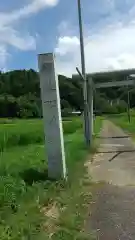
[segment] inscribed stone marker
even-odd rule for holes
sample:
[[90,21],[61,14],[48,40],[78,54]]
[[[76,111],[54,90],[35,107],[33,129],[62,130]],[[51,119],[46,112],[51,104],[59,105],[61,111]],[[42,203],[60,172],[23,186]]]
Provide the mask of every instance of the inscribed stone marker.
[[58,81],[58,77],[56,76],[55,69],[55,62],[53,53],[49,53],[47,54],[40,54],[38,57],[38,62],[40,74],[40,83],[42,102],[43,111],[44,131],[46,143],[46,147],[48,159],[48,173],[49,177],[55,179],[66,178],[66,169],[65,156],[64,145],[63,134],[62,123],[61,114],[60,99]]

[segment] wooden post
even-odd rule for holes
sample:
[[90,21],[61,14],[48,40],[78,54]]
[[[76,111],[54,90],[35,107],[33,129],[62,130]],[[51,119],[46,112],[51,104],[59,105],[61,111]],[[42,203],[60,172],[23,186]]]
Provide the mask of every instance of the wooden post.
[[63,135],[62,122],[61,115],[60,98],[59,94],[58,77],[56,76],[55,69],[55,64],[54,57],[53,53],[49,53],[47,54],[40,54],[38,57],[38,62],[40,74],[40,82],[41,94],[43,111],[44,131],[46,143],[46,147],[48,160],[48,174],[49,178],[58,179],[62,178],[66,178],[66,166],[65,159],[64,144]]

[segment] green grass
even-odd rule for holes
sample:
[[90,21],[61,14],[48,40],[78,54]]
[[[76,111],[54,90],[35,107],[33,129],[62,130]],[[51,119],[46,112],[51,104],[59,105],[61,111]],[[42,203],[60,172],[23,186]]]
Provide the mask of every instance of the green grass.
[[[41,120],[13,120],[13,122],[4,124],[2,122],[0,125],[0,152],[3,151],[8,148],[14,146],[22,146],[30,144],[41,143],[43,143],[44,139],[43,128],[43,121]],[[64,133],[66,134],[70,134],[75,132],[77,130],[82,127],[82,123],[81,123],[80,119],[74,119],[74,121],[64,121],[63,124]]]
[[94,121],[94,135],[96,138],[99,134],[102,126],[102,122],[104,118],[102,117],[96,117],[96,121]]
[[[61,214],[60,217],[55,224],[56,226],[56,230],[52,239],[85,239],[83,233],[78,233],[78,231],[83,225],[84,217],[87,206],[83,204],[88,202],[90,198],[90,191],[86,194],[88,187],[84,180],[84,175],[86,170],[84,167],[84,162],[89,151],[86,147],[84,142],[82,128],[82,124],[80,119],[75,119],[72,121],[67,121],[64,123],[66,159],[68,170],[68,182],[66,183],[62,181],[53,182],[48,179],[47,172],[47,162],[45,158],[45,152],[43,142],[43,128],[41,120],[31,121],[18,121],[17,119],[15,124],[0,124],[0,144],[2,147],[3,141],[2,136],[7,136],[4,147],[5,148],[1,148],[0,161],[0,240],[26,240],[49,239],[48,236],[49,232],[45,224],[49,220],[41,210],[51,205],[56,202]],[[97,134],[101,126],[101,119],[96,119],[95,130]],[[16,133],[20,136],[19,141],[16,137]],[[65,207],[64,212],[61,210]],[[36,140],[40,138],[42,140]]]
[[135,137],[135,112],[133,111],[131,111],[131,121],[129,124],[128,118],[126,113],[113,116],[110,116],[109,119],[113,121],[113,122],[119,126],[126,132],[131,134],[131,136]]

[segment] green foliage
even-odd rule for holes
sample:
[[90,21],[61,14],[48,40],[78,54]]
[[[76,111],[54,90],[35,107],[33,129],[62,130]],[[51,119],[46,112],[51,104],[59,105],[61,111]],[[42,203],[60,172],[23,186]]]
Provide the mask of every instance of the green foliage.
[[[32,140],[34,137],[34,132],[38,137],[43,130],[42,127],[42,121],[38,120],[16,120],[11,124],[0,124],[0,137],[2,132],[2,131],[9,132],[12,136],[13,132],[18,134],[20,136],[23,134],[22,127],[23,126],[24,133],[27,140],[24,146],[18,146],[7,148],[6,151],[2,152],[0,156],[0,235],[0,239],[5,240],[36,239],[49,239],[47,229],[45,226],[47,218],[41,210],[52,204],[52,201],[56,201],[62,210],[62,206],[66,206],[67,213],[60,218],[59,224],[63,224],[65,230],[59,229],[54,236],[53,239],[59,239],[58,237],[64,234],[64,239],[70,235],[74,237],[78,236],[78,231],[74,230],[79,222],[78,226],[80,229],[85,217],[84,214],[84,208],[81,207],[86,205],[86,195],[80,195],[80,188],[84,191],[82,184],[77,185],[81,176],[80,173],[84,174],[83,163],[87,154],[87,150],[84,143],[82,128],[80,128],[81,124],[79,124],[80,120],[75,118],[73,121],[65,121],[64,126],[65,130],[68,134],[65,135],[65,146],[69,180],[67,184],[63,182],[52,182],[48,179],[47,172],[47,162],[45,157],[44,144],[38,144]],[[81,218],[76,213],[76,209],[81,212]],[[99,121],[96,126],[97,132],[99,128]],[[72,134],[69,134],[70,126],[72,129]],[[76,208],[76,202],[78,202],[78,208]],[[69,222],[72,218],[72,222],[69,226]],[[27,139],[28,135],[32,138]],[[8,131],[7,131],[6,127],[8,127]]]
[[[29,70],[23,70],[13,71],[5,73],[0,73],[0,117],[7,117],[14,118],[12,117],[27,118],[37,118],[42,117],[42,106],[40,96],[40,91],[39,76],[37,72],[31,69]],[[83,100],[83,82],[78,79],[73,79],[67,78],[61,75],[59,77],[59,85],[61,101],[62,115],[65,116],[70,116],[71,111],[76,110],[83,112],[84,107]],[[115,103],[111,106],[108,101],[112,100],[115,102],[121,96],[126,105],[127,99],[127,88],[108,88],[106,89],[101,89],[96,91],[95,101],[95,110],[104,113],[118,113],[126,110],[121,100],[119,106]],[[130,95],[131,102],[131,107],[134,107],[135,89],[134,91],[133,89]],[[109,77],[101,79],[95,78],[93,82],[106,81],[110,81]],[[114,80],[123,80],[121,76]]]
[[[43,122],[44,121],[36,119],[38,120],[15,120],[12,122],[9,120],[1,120],[2,122],[4,121],[4,124],[1,123],[0,126],[0,149],[1,153],[6,147],[6,149],[12,146],[16,146],[19,145],[21,146],[29,144],[38,143],[43,143],[44,139],[43,128]],[[63,124],[63,129],[65,134],[69,134],[73,133],[82,127],[82,124],[80,119],[76,118],[74,118],[74,121],[64,121]],[[6,121],[6,125],[5,123]]]
[[0,151],[2,151],[6,148],[8,148],[12,146],[23,145],[25,145],[35,143],[39,143],[43,142],[44,137],[43,132],[43,125],[42,120],[35,120],[37,121],[31,120],[27,120],[29,121],[23,120],[15,120],[17,121],[11,124],[0,124]]
[[62,103],[64,99],[70,105],[64,104],[64,108],[69,109],[71,108],[74,109],[82,111],[83,109],[83,96],[82,85],[81,81],[76,82],[76,81],[65,77],[60,75],[59,78],[59,83],[60,91],[61,101]]
[[125,101],[123,100],[122,100],[118,103],[120,104],[117,104],[118,113],[121,113],[126,112],[127,108],[127,105]]
[[127,113],[116,115],[115,114],[112,118],[111,116],[110,118],[114,123],[118,125],[126,131],[130,133],[132,135],[133,135],[134,138],[135,134],[135,123],[134,125],[135,121],[135,110],[133,110],[129,113],[131,113],[131,121],[129,124]]
[[[29,70],[23,70],[13,71],[5,73],[0,73],[0,117],[9,117],[30,118],[38,118],[42,116],[42,106],[40,96],[40,89],[39,78],[38,73],[31,69]],[[72,111],[72,109],[83,110],[83,100],[82,85],[78,84],[71,79],[69,79],[63,76],[59,76],[59,80],[61,100],[61,106],[63,110],[63,115],[65,116],[69,115]]]
[[105,94],[97,92],[95,97],[94,99],[95,105],[96,106],[94,106],[96,110],[102,113],[109,114],[109,113],[112,114],[116,114],[126,112],[127,107],[127,103],[123,100],[121,100],[118,98],[111,100],[113,99],[108,99]]
[[40,230],[43,216],[40,214],[39,207],[38,198],[41,197],[41,192],[42,190],[44,200],[46,200],[45,196],[46,192],[44,188],[45,184],[41,185],[41,183],[36,183],[31,187],[26,185],[26,184],[22,177],[25,171],[31,167],[37,170],[45,169],[45,163],[41,161],[44,157],[44,149],[37,145],[33,146],[28,146],[20,148],[14,148],[10,151],[6,151],[1,155],[0,182],[0,206],[1,220],[0,235],[2,240],[13,239],[30,239],[35,236],[40,238]]
[[100,96],[100,94],[97,94],[96,96],[95,103],[95,107],[98,111],[99,109],[101,113],[118,113],[118,111],[116,105],[113,104],[111,107],[111,105],[107,99],[106,100],[104,96]]
[[63,119],[64,117],[68,117],[72,116],[72,109],[70,108],[64,108],[64,110],[63,108],[61,112]]

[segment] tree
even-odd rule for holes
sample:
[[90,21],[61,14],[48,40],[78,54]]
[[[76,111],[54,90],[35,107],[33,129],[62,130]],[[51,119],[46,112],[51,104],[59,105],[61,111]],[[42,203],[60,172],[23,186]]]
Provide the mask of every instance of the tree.
[[[26,118],[31,117],[35,118],[42,117],[42,106],[40,96],[40,87],[39,76],[37,72],[31,69],[29,70],[18,70],[12,71],[5,73],[0,72],[0,117],[20,117],[20,118],[24,117]],[[61,75],[59,77],[59,86],[60,92],[62,113],[64,114],[73,111],[71,110],[81,111],[82,113],[84,107],[83,104],[83,81],[76,79],[71,79]],[[127,102],[127,94],[124,95],[122,99],[125,103],[120,102],[119,106],[110,106],[109,102],[118,98],[120,94],[121,94],[128,89],[124,88],[120,89],[118,88],[112,88],[108,89],[103,89],[97,90],[96,97],[94,97],[95,109],[102,112],[109,112],[124,111],[125,108],[124,105]],[[130,94],[131,100],[131,107],[135,106],[134,98],[135,100],[135,90]],[[98,78],[93,81],[107,81],[110,79],[98,79]],[[122,80],[123,77],[120,78],[115,80]]]

